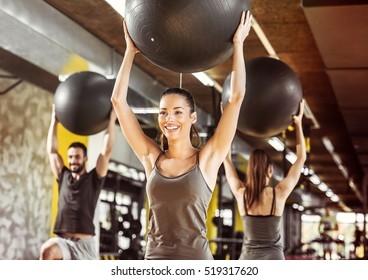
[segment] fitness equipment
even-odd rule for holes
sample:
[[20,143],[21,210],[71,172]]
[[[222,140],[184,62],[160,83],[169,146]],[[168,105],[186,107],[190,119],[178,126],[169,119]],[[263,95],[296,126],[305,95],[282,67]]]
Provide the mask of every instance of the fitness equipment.
[[[297,76],[289,66],[280,60],[268,57],[260,57],[248,60],[246,63],[246,94],[240,112],[237,128],[242,132],[248,135],[261,138],[271,137],[278,134],[287,128],[293,121],[292,116],[298,113],[299,104],[302,99],[302,86]],[[230,95],[230,85],[231,73],[226,79],[223,86],[222,101],[225,107]]]
[[65,128],[74,133],[80,135],[90,135],[95,134],[105,129],[108,125],[110,112],[112,108],[111,102],[110,100],[114,84],[114,80],[109,80],[97,73],[86,71],[72,74],[64,82],[60,83],[56,90],[54,98],[55,112],[57,118]]
[[170,71],[191,73],[206,70],[222,63],[231,56],[233,48],[232,37],[240,21],[242,11],[250,10],[250,0],[244,0],[132,0],[126,0],[126,22],[129,34],[136,46],[146,58],[155,64]]

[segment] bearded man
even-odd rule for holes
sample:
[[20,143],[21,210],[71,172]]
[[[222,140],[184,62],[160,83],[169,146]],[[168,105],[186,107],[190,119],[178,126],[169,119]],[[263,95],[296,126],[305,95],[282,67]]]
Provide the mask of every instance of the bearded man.
[[41,246],[40,255],[41,260],[47,259],[56,260],[72,260],[77,259],[90,260],[94,260],[98,259],[98,241],[95,237],[94,215],[100,192],[102,188],[108,169],[108,165],[112,150],[115,134],[115,130],[116,116],[113,110],[110,114],[110,118],[108,126],[105,132],[101,151],[98,157],[95,168],[88,172],[86,171],[87,155],[87,148],[83,143],[77,142],[70,144],[67,152],[69,168],[65,166],[62,158],[58,152],[57,133],[57,127],[58,121],[55,114],[55,110],[53,107],[53,111],[47,139],[47,150],[52,171],[58,182],[58,210],[53,232],[56,236],[48,240]]

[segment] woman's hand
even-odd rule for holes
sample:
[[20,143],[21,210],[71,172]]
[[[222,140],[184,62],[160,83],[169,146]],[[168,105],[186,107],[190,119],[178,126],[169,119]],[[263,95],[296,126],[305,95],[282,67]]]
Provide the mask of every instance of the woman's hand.
[[138,49],[133,42],[130,36],[126,25],[126,21],[124,19],[123,27],[124,25],[124,30],[126,45],[126,50],[131,50],[135,53],[138,53],[139,51]]
[[238,43],[243,44],[243,43],[245,39],[248,35],[251,27],[251,22],[252,16],[250,13],[250,11],[245,12],[243,10],[240,22],[235,33],[233,37],[233,42],[234,44]]
[[293,120],[295,125],[297,126],[301,126],[302,120],[304,109],[305,100],[303,98],[302,101],[301,100],[299,108],[299,112],[298,114],[293,116]]

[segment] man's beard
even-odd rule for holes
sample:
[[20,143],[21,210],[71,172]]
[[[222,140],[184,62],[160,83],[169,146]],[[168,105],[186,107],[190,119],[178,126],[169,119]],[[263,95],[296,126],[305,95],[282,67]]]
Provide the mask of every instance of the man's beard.
[[78,174],[84,169],[85,165],[85,163],[84,163],[80,165],[79,165],[77,169],[71,169],[71,172],[74,173]]

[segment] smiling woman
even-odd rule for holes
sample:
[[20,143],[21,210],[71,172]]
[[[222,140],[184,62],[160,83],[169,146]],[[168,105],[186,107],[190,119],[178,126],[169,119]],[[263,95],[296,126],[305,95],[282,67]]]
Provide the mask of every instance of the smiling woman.
[[198,134],[194,126],[197,120],[194,101],[190,93],[181,88],[174,88],[166,90],[160,98],[158,123],[162,134],[161,141],[161,147],[154,141],[145,135],[127,101],[127,97],[130,74],[135,54],[139,51],[131,39],[124,22],[125,38],[127,47],[121,67],[117,77],[111,100],[123,133],[125,137],[144,167],[147,179],[146,190],[150,209],[149,216],[149,223],[145,259],[213,259],[207,237],[206,221],[208,208],[216,182],[219,168],[226,156],[236,131],[236,126],[240,109],[245,93],[245,68],[243,50],[243,43],[249,32],[251,25],[251,14],[243,12],[233,39],[233,65],[232,88],[228,104],[221,118],[214,134],[201,148]]
[[[161,131],[171,132],[170,133],[178,131],[180,127],[180,122],[183,118],[185,111],[185,107],[189,106],[189,110],[190,114],[193,114],[193,122],[190,127],[190,141],[193,147],[199,148],[201,141],[197,130],[194,124],[197,118],[195,110],[195,103],[190,93],[185,90],[181,88],[172,88],[167,90],[162,94],[161,101],[162,106],[159,113],[159,124]],[[161,132],[160,143],[161,141],[161,147],[164,151],[168,149],[168,139],[165,133]],[[176,105],[175,104],[175,98],[174,94],[184,97],[181,101],[183,104],[180,106],[172,107]]]

